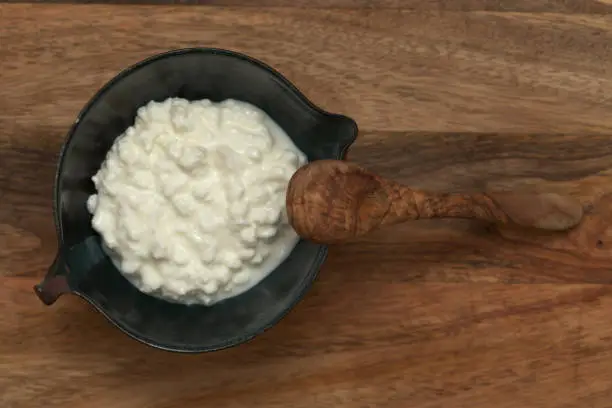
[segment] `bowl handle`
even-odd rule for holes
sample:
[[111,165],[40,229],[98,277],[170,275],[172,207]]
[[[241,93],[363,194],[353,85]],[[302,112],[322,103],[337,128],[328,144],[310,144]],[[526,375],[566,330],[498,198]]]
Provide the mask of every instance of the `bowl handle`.
[[68,269],[61,250],[60,249],[42,282],[34,286],[34,291],[42,302],[46,305],[51,305],[63,294],[71,292],[67,277]]

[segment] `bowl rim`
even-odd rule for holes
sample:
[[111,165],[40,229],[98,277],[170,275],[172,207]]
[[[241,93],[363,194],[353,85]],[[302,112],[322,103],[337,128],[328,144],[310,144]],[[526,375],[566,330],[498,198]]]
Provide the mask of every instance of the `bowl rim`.
[[[221,55],[245,61],[266,71],[270,74],[284,87],[290,90],[305,106],[313,112],[330,118],[347,120],[347,125],[352,126],[352,137],[343,143],[339,152],[337,159],[344,159],[349,148],[356,140],[358,133],[357,123],[351,118],[345,115],[332,113],[317,106],[302,93],[297,87],[278,71],[267,64],[259,60],[237,51],[219,48],[199,47],[189,47],[170,50],[152,55],[123,69],[99,88],[79,112],[69,129],[60,148],[53,185],[53,213],[58,243],[58,254],[64,247],[64,241],[60,203],[61,204],[60,181],[66,150],[77,131],[81,120],[107,91],[127,76],[149,64],[160,60],[177,56],[196,53],[204,54]],[[279,313],[275,315],[260,327],[240,335],[234,336],[216,344],[199,346],[195,345],[183,346],[171,345],[158,342],[151,338],[139,335],[128,326],[114,319],[96,301],[86,294],[71,287],[71,293],[80,297],[95,308],[99,312],[112,324],[130,337],[151,347],[165,351],[191,354],[216,351],[240,345],[249,341],[279,323],[303,298],[317,277],[320,269],[327,257],[328,249],[327,245],[321,245],[311,266],[311,271],[300,284],[295,298]]]

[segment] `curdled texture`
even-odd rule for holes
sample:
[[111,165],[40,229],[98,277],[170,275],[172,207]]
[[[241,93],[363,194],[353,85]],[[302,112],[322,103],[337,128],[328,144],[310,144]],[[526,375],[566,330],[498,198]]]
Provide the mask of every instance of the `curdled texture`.
[[134,125],[126,130],[115,142],[100,169],[93,179],[97,192],[87,202],[88,209],[93,215],[92,226],[102,237],[107,250],[123,274],[142,291],[174,302],[211,304],[244,292],[259,282],[286,258],[299,239],[288,223],[285,208],[285,197],[289,181],[294,172],[306,162],[306,158],[283,131],[261,110],[247,103],[231,100],[216,103],[206,100],[191,102],[176,97],[161,102],[152,102],[140,108]]

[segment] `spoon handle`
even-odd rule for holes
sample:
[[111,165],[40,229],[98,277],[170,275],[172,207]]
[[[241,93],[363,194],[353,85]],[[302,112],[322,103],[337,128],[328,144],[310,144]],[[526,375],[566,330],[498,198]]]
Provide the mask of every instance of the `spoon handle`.
[[467,194],[455,193],[434,193],[416,190],[403,186],[396,186],[396,198],[392,199],[391,208],[398,217],[394,222],[399,222],[412,219],[435,218],[464,218],[475,219],[502,224],[515,224],[526,227],[555,231],[566,230],[576,225],[582,217],[583,213],[582,205],[572,197],[551,193],[492,192]]

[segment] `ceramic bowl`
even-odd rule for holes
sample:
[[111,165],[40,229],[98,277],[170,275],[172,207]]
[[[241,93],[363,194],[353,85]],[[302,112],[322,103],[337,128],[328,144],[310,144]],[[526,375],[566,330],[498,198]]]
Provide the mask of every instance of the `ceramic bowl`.
[[59,158],[54,189],[54,215],[59,245],[58,254],[46,277],[34,290],[45,304],[52,305],[63,293],[73,293],[90,303],[113,324],[131,337],[154,347],[178,352],[201,352],[217,350],[243,343],[277,323],[304,295],[311,285],[327,255],[327,247],[301,240],[284,262],[256,286],[243,294],[210,306],[174,304],[142,293],[126,280],[102,250],[100,238],[91,226],[91,217],[86,208],[86,199],[95,191],[91,178],[96,173],[115,139],[133,124],[137,109],[152,100],[161,101],[173,96],[190,100],[207,99],[219,101],[231,98],[248,102],[261,108],[277,122],[311,161],[323,159],[343,159],[347,150],[357,137],[357,124],[348,117],[326,112],[314,105],[294,86],[278,72],[261,62],[247,56],[226,50],[197,48],[176,50],[154,56],[126,69],[104,86],[81,111],[69,132]]

